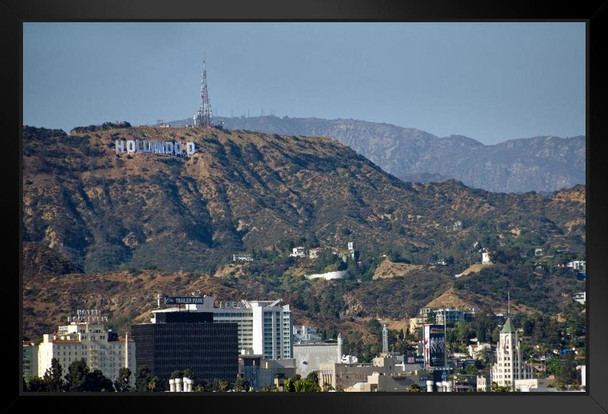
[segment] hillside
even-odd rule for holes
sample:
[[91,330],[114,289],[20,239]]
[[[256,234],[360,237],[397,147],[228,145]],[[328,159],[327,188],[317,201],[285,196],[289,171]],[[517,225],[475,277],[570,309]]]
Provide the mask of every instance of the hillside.
[[[90,131],[85,128],[68,135],[60,131],[26,128],[24,139],[24,241],[39,242],[61,253],[86,272],[114,270],[129,267],[168,270],[211,270],[230,259],[233,253],[247,251],[262,255],[281,252],[295,243],[319,244],[344,249],[349,241],[370,257],[383,253],[398,255],[414,264],[435,254],[466,262],[464,253],[476,240],[490,247],[500,242],[542,244],[547,250],[553,245],[563,245],[576,252],[584,251],[584,202],[559,196],[545,197],[539,194],[503,194],[474,190],[454,181],[432,184],[405,183],[386,173],[351,149],[327,138],[270,135],[252,132],[186,128],[100,128]],[[193,141],[198,148],[191,157],[175,157],[142,153],[116,154],[114,141],[137,139]],[[453,231],[456,221],[463,225]]]
[[[500,307],[504,301],[504,286],[513,281],[512,299],[551,314],[568,305],[570,293],[581,289],[571,274],[553,277],[555,265],[574,258],[585,258],[585,187],[577,186],[546,196],[536,193],[516,194],[494,193],[468,187],[454,180],[437,183],[406,183],[385,172],[348,147],[328,138],[278,135],[219,129],[131,127],[127,125],[103,125],[76,129],[70,132],[24,127],[23,193],[24,327],[26,336],[40,335],[65,319],[75,308],[100,307],[108,311],[115,329],[127,329],[131,322],[147,318],[158,293],[169,295],[208,294],[222,300],[281,298],[293,306],[296,321],[311,321],[322,330],[353,329],[368,319],[404,320],[451,288],[487,297],[490,306]],[[344,250],[352,240],[359,260],[347,262],[348,277],[341,281],[308,281],[302,275],[318,267],[322,269],[339,265],[324,256],[323,262],[288,257],[293,246],[322,247]],[[189,156],[179,157],[164,154],[116,152],[115,141],[129,140],[193,142],[197,150]],[[480,247],[491,250],[495,266],[456,280],[453,275],[479,259]],[[540,247],[546,252],[540,277],[533,275],[534,249]],[[250,253],[254,262],[232,263],[233,253]],[[448,259],[448,266],[430,266],[440,259]]]
[[[566,138],[546,136],[513,139],[494,145],[483,145],[479,141],[463,136],[438,137],[414,128],[405,128],[388,124],[346,119],[295,118],[270,116],[255,117],[216,117],[215,122],[223,122],[226,128],[249,130],[290,135],[324,136],[332,138],[352,148],[388,172],[405,181],[428,182],[455,179],[470,187],[496,192],[524,192],[533,191],[547,193],[585,183],[585,138],[581,136]],[[175,124],[186,124],[189,120],[173,122]]]
[[[148,322],[152,310],[157,308],[157,295],[170,296],[210,295],[217,301],[268,300],[282,299],[291,306],[295,324],[309,324],[323,331],[349,333],[354,331],[369,338],[367,323],[370,319],[389,321],[394,325],[413,317],[421,307],[453,307],[465,310],[487,308],[504,313],[506,308],[506,285],[511,294],[511,311],[530,313],[537,311],[547,315],[556,315],[572,305],[571,294],[584,288],[584,283],[568,274],[560,274],[529,277],[525,265],[522,271],[499,272],[455,280],[449,273],[434,266],[423,266],[403,276],[359,282],[348,279],[336,281],[312,280],[293,275],[288,267],[283,275],[259,275],[255,266],[239,265],[210,274],[202,272],[169,272],[154,270],[129,270],[95,273],[47,274],[23,274],[23,337],[35,339],[67,322],[67,317],[79,309],[101,309],[109,319],[109,327],[120,332],[129,331],[132,323]],[[25,248],[32,248],[29,242]]]

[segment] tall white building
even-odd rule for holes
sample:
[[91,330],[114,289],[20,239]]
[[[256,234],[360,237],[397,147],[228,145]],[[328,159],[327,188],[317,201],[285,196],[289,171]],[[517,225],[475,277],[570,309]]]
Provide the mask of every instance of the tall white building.
[[500,386],[508,386],[515,390],[516,386],[516,381],[533,378],[530,368],[526,365],[522,359],[520,344],[516,330],[513,325],[510,317],[508,317],[500,333],[499,342],[496,349],[496,361],[491,368],[491,381],[496,383]]
[[113,381],[117,379],[121,368],[128,367],[132,373],[131,381],[133,381],[136,370],[135,349],[135,343],[127,337],[121,338],[109,331],[105,330],[103,325],[86,322],[73,322],[69,325],[59,326],[57,333],[43,335],[43,341],[38,345],[37,362],[37,376],[43,377],[47,369],[51,367],[51,359],[56,358],[62,366],[64,375],[67,374],[70,364],[75,361],[84,359],[91,371],[98,369],[108,378]]
[[213,312],[213,323],[229,322],[237,323],[238,331],[239,353],[246,355],[262,355],[265,359],[274,360],[293,358],[292,323],[290,305],[282,305],[282,300],[268,301],[252,301],[242,300],[238,302],[234,301],[220,302],[219,307],[215,307],[213,297],[205,296],[202,303],[192,304],[187,304],[185,309],[173,308],[153,311],[155,314],[159,312],[191,311],[198,312]]

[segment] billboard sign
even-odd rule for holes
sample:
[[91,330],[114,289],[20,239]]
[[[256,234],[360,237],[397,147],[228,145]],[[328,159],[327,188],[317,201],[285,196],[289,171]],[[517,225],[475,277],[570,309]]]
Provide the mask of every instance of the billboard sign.
[[425,369],[432,370],[444,367],[446,355],[444,326],[442,325],[424,324],[424,357]]

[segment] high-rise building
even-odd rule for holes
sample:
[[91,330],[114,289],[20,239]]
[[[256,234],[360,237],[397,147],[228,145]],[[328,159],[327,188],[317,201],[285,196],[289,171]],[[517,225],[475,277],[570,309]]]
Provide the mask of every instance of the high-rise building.
[[[71,363],[78,360],[84,359],[91,371],[98,369],[108,378],[113,381],[117,379],[121,368],[126,367],[130,369],[133,375],[136,371],[136,360],[135,356],[136,350],[135,342],[127,336],[119,338],[117,333],[105,329],[103,324],[96,323],[74,321],[69,325],[59,326],[57,334],[43,334],[43,339],[38,348],[37,376],[43,377],[47,369],[51,367],[51,359],[56,358],[62,366],[65,375]],[[133,383],[134,375],[130,379]]]
[[205,380],[212,381],[216,378],[230,382],[235,382],[238,374],[238,358],[237,325],[233,323],[213,323],[213,314],[206,312],[191,312],[175,310],[167,312],[155,312],[154,317],[150,323],[132,325],[131,329],[134,339],[138,344],[136,357],[138,366],[148,368],[154,376],[168,380],[173,372],[190,369],[194,374],[197,380]]
[[[293,358],[293,344],[292,333],[293,327],[290,306],[286,304],[282,304],[282,300],[266,301],[249,301],[245,300],[220,302],[219,307],[215,307],[213,296],[205,296],[195,303],[186,304],[184,310],[191,312],[208,312],[212,314],[214,323],[236,323],[239,353],[244,354],[262,355],[266,360],[277,360]],[[172,312],[177,309],[169,309],[155,310],[154,314],[159,315],[165,312]]]
[[499,340],[496,349],[496,361],[491,368],[491,381],[496,383],[500,386],[509,386],[514,390],[516,387],[516,380],[531,379],[532,375],[531,369],[526,365],[522,359],[520,344],[516,330],[514,327],[510,317],[507,317],[504,325],[501,330]]

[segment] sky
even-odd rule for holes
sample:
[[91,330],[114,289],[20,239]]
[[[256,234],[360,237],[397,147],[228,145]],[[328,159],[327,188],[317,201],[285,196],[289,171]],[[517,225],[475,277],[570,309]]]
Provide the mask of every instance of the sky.
[[27,22],[23,24],[23,125],[70,130],[74,127],[118,121],[141,125],[191,118],[200,106],[202,59],[206,59],[208,90],[214,116],[250,116],[271,115],[297,118],[354,119],[420,129],[437,136],[464,135],[488,145],[512,139],[549,135],[563,137],[585,135],[585,22],[364,22],[274,22],[145,22],[137,23],[113,22],[65,23]]

